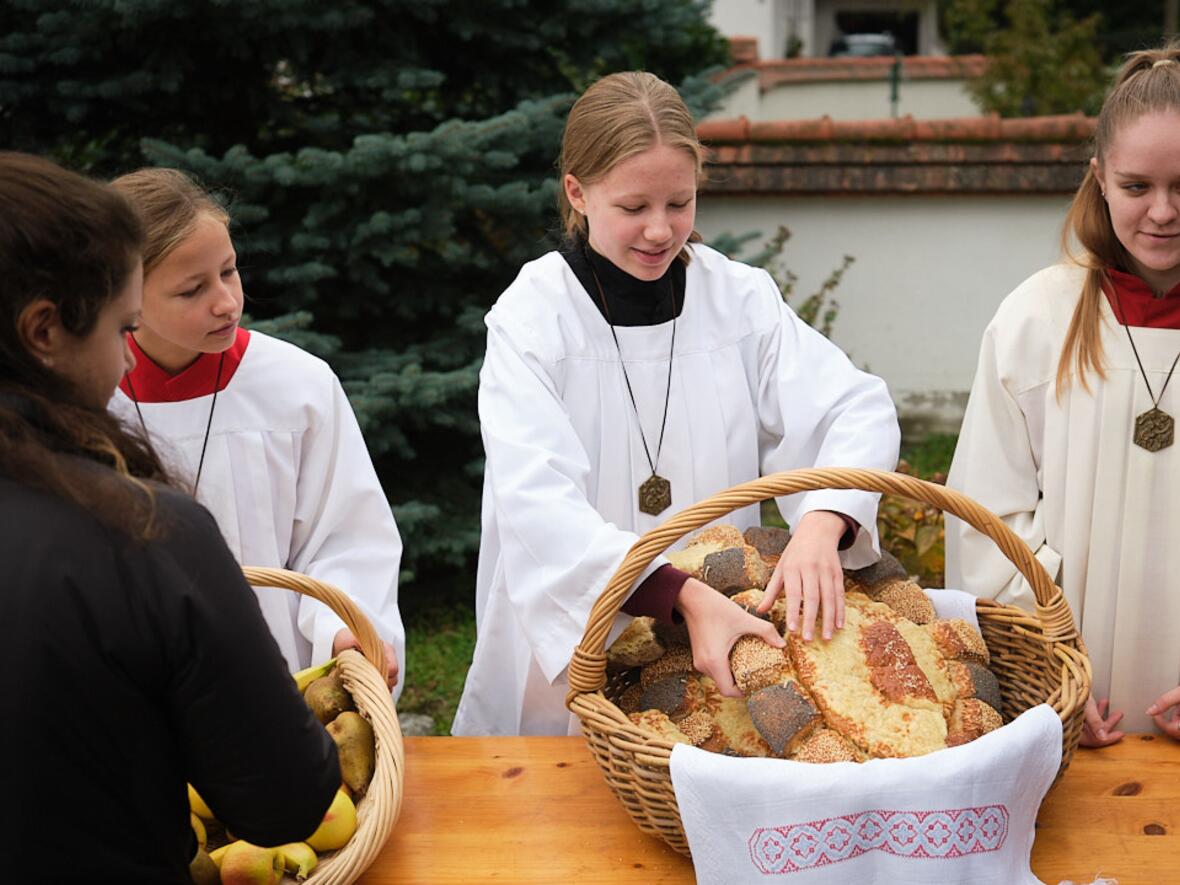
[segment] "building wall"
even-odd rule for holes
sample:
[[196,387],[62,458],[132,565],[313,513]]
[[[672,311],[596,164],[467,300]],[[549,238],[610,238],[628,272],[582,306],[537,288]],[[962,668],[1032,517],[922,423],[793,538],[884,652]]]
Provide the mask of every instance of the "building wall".
[[714,0],[709,15],[710,24],[727,37],[744,36],[753,36],[758,38],[758,54],[761,59],[783,58],[786,38],[785,17],[781,8],[784,0]]
[[1002,299],[1028,275],[1058,259],[1060,227],[1070,198],[1065,195],[822,197],[722,197],[701,195],[697,225],[707,242],[719,234],[757,231],[769,238],[782,224],[793,232],[779,261],[797,275],[794,303],[813,293],[846,253],[856,258],[834,294],[840,306],[831,337],[857,364],[883,377],[889,385],[907,434],[958,431],[973,376],[980,337]]
[[[756,77],[750,77],[739,85],[710,119],[724,119],[745,116],[752,121],[819,118],[826,115],[835,120],[861,120],[887,118],[892,112],[889,80],[852,80],[829,82],[806,82],[783,84],[762,93]],[[897,114],[927,120],[978,116],[981,111],[965,91],[963,79],[904,80],[900,82]]]

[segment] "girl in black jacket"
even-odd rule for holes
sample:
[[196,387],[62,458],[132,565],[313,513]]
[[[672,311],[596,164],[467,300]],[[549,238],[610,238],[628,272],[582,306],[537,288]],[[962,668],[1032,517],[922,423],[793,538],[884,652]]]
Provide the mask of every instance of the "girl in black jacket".
[[266,846],[301,840],[315,830],[341,781],[334,744],[303,703],[262,618],[258,606],[209,513],[170,486],[150,448],[122,428],[104,409],[121,375],[133,364],[126,340],[138,317],[142,283],[140,222],[123,197],[111,189],[33,156],[0,153],[0,570],[0,690],[4,711],[0,736],[0,830],[8,847],[0,871],[4,881],[115,881],[186,882],[197,843],[189,824],[187,780],[235,836]]

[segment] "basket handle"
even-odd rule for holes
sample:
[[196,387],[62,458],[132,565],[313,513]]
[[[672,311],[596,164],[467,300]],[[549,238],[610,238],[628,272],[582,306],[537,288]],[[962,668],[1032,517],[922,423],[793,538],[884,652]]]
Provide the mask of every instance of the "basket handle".
[[927,503],[957,517],[992,539],[1032,586],[1037,602],[1037,613],[1044,626],[1046,640],[1056,642],[1076,642],[1078,637],[1071,613],[1062,593],[1025,543],[995,515],[966,496],[948,488],[899,473],[865,468],[810,468],[776,473],[729,488],[681,511],[666,522],[642,535],[628,552],[592,608],[582,641],[576,648],[569,667],[569,696],[601,690],[606,684],[605,642],[612,624],[636,579],[657,556],[682,536],[734,510],[773,497],[820,489],[847,489],[894,494]]
[[244,566],[242,570],[247,582],[254,586],[275,587],[291,590],[311,597],[325,604],[344,621],[345,625],[357,639],[363,656],[373,665],[384,680],[385,676],[384,648],[383,642],[370,621],[351,598],[334,586],[298,572],[277,568]]

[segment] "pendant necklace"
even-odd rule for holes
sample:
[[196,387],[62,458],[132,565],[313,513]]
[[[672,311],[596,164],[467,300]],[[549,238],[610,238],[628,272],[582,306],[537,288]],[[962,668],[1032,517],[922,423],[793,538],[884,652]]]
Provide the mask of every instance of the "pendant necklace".
[[[191,490],[191,494],[195,499],[200,480],[216,404],[225,357],[225,351],[221,352],[218,363],[211,403],[206,424],[196,476]],[[145,437],[151,439],[131,380],[129,372],[125,377],[138,418]]]
[[1158,396],[1154,394],[1128,326],[1124,318],[1117,290],[1112,284],[1111,290],[1114,294],[1120,322],[1125,330],[1152,403],[1152,408],[1136,417],[1133,439],[1134,443],[1147,451],[1155,452],[1172,445],[1174,441],[1175,422],[1172,416],[1158,407],[1180,359],[1180,353],[1178,353],[1165,379]]
[[629,396],[634,410],[644,450],[651,472],[651,476],[638,487],[638,510],[649,515],[657,515],[671,506],[672,499],[670,482],[656,473],[660,456],[668,412],[676,329],[675,298],[670,277],[669,288],[673,313],[668,375],[663,417],[654,461],[643,432],[636,401],[622,355],[617,335],[610,314],[603,288],[597,274],[591,265],[591,272],[595,281],[602,306],[615,343]]

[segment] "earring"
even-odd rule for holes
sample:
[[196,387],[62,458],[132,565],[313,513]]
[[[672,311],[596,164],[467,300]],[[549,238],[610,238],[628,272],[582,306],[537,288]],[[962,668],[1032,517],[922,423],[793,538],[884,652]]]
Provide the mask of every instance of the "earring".
[[52,358],[46,356],[41,357],[41,362],[47,367],[52,367]]

